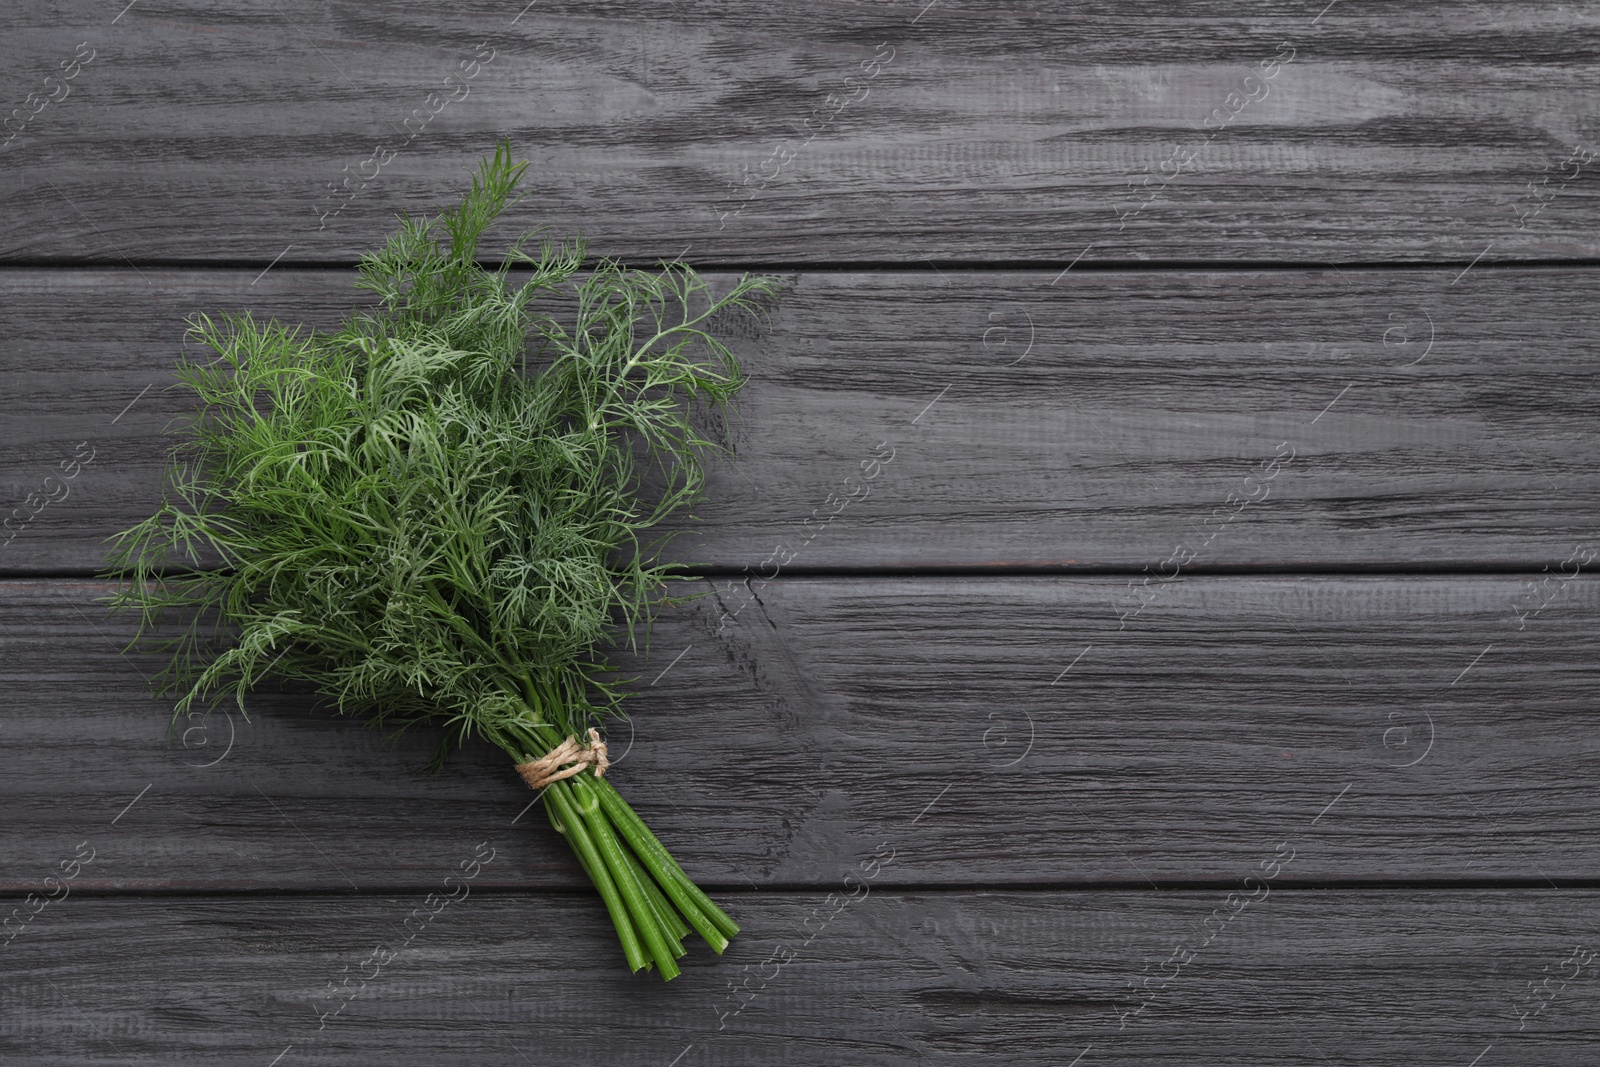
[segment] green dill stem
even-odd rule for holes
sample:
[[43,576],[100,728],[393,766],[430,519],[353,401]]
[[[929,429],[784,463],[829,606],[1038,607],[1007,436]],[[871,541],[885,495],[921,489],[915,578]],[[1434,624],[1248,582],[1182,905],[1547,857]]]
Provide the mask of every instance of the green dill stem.
[[446,602],[435,584],[431,581],[421,581],[420,585],[428,594],[430,599],[439,610],[439,616],[470,644],[478,648],[507,668],[512,666],[498,650],[478,634],[464,618]]
[[[570,802],[589,824],[589,840],[608,867],[607,873],[628,909],[634,927],[666,981],[680,973],[674,961],[687,953],[680,939],[688,931],[670,908],[654,881],[619,841],[595,795],[569,779],[546,788],[546,794],[563,786],[572,793]],[[508,728],[524,748],[536,747],[542,739],[533,735],[550,732],[532,724],[519,724]],[[583,866],[598,890],[602,883],[586,855],[578,846],[578,837],[570,836]],[[571,822],[569,818],[562,817],[561,823]]]
[[[725,951],[729,938],[739,932],[739,926],[699,889],[612,785],[603,778],[592,780],[586,774],[567,780],[574,794],[596,796],[618,834],[631,846],[634,855],[651,877],[638,879],[640,885],[650,882],[667,896],[682,916],[719,955]],[[551,724],[540,722],[523,722],[505,727],[527,752],[527,758],[535,758],[560,743]],[[541,707],[531,678],[523,671],[524,699],[537,718]],[[671,929],[674,924],[665,920],[657,925],[662,929]]]
[[539,696],[536,686],[528,669],[523,668],[518,676],[520,682],[522,699],[534,717],[533,722],[525,724],[526,732],[533,734],[545,747],[540,751],[529,753],[530,758],[537,758],[560,744],[570,730],[570,723],[564,722],[558,724],[547,721],[545,703]]
[[663,868],[692,893],[699,908],[730,938],[739,932],[739,926],[698,888],[665,847],[609,781],[602,779],[593,784],[605,806],[619,826],[632,831],[627,838],[643,858],[654,857],[659,860]]
[[738,933],[740,927],[692,882],[665,848],[609,782],[600,778],[592,783],[586,780],[581,788],[593,788],[615,825],[683,915],[719,955],[726,949],[728,938]]
[[685,878],[678,876],[668,863],[664,863],[660,856],[640,849],[637,843],[637,834],[628,826],[612,817],[622,835],[634,848],[634,853],[649,871],[655,884],[669,897],[679,913],[718,955],[725,951],[728,941],[716,924],[696,904],[697,888]]
[[568,837],[606,906],[617,932],[630,969],[635,972],[645,967],[647,961],[625,906],[615,885],[568,794],[567,782],[555,782],[545,790],[544,796],[559,815]]
[[[623,849],[623,854],[652,907],[663,934],[676,957],[681,958],[688,953],[681,940],[690,930],[673,911],[654,883],[628,850]],[[547,801],[546,810],[553,828],[562,836],[566,836],[565,826]],[[593,885],[596,880],[581,852],[573,851]]]
[[692,932],[692,928],[686,924],[656,883],[655,878],[648,872],[630,849],[624,848],[623,853],[653,908],[663,932],[673,944],[674,954],[681,957],[687,951],[682,945],[682,939]]
[[573,789],[573,804],[588,823],[590,833],[629,911],[636,929],[659,969],[664,980],[669,980],[680,973],[674,956],[665,940],[653,910],[627,862],[620,844],[606,814],[594,796],[581,789]]

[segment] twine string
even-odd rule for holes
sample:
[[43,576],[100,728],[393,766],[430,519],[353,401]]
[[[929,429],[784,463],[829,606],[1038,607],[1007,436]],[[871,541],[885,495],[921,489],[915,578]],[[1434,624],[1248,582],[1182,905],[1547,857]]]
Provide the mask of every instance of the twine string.
[[606,744],[602,741],[597,728],[590,728],[588,732],[589,742],[581,745],[574,737],[569,736],[543,757],[516,766],[516,770],[532,790],[541,789],[555,782],[579,774],[592,765],[595,769],[595,777],[602,777],[610,765]]

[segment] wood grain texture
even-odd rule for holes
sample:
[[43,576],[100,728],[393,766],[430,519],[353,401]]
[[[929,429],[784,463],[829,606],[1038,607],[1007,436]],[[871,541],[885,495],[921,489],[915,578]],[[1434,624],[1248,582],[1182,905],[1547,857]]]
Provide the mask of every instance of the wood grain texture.
[[[822,922],[837,907],[821,888],[802,894],[746,894],[734,909],[748,930],[721,959],[693,951],[675,982],[625,974],[598,909],[582,897],[474,894],[444,910],[404,948],[402,922],[423,897],[96,900],[71,897],[37,916],[34,928],[5,948],[0,1047],[16,1067],[145,1063],[297,1067],[302,1064],[616,1064],[687,1067],[708,1065],[1073,1064],[1279,1065],[1405,1065],[1429,1063],[1548,1066],[1591,1064],[1600,991],[1592,948],[1600,901],[1593,892],[1272,892],[1219,926],[1206,917],[1230,908],[1221,893],[902,893],[874,889]],[[1529,983],[1548,980],[1545,1011],[1519,1024]],[[360,994],[318,1029],[343,981]],[[385,968],[361,967],[377,946],[398,953]],[[745,981],[754,999],[732,997],[729,986]],[[1167,965],[1179,948],[1189,952],[1187,966]],[[1134,983],[1151,998],[1138,1015]]]
[[[729,434],[740,459],[715,464],[700,518],[673,549],[683,560],[770,574],[775,546],[798,567],[1004,566],[1157,568],[1180,547],[1194,566],[1552,565],[1595,536],[1600,480],[1594,413],[1600,405],[1592,271],[1458,271],[1071,272],[1060,279],[1018,272],[797,273],[769,328],[740,342],[752,376]],[[54,270],[0,275],[7,329],[0,341],[0,484],[7,508],[21,506],[82,446],[95,451],[63,502],[46,506],[0,553],[4,573],[93,572],[104,538],[150,514],[159,499],[163,428],[189,408],[182,394],[165,391],[189,314],[235,308],[330,327],[356,300],[349,272]],[[868,485],[858,482],[880,443],[894,454]]]
[[[1,118],[0,250],[0,520],[0,588],[0,1059],[8,1064],[642,1064],[646,1067],[770,1064],[1587,1065],[1594,1060],[1600,902],[1595,559],[1600,553],[1595,315],[1600,17],[1581,7],[1524,0],[1230,4],[681,4],[171,0],[57,0],[0,11]],[[159,497],[163,427],[186,409],[167,385],[187,314],[232,307],[327,326],[357,301],[348,267],[393,221],[457,198],[468,169],[502,135],[533,165],[509,228],[583,229],[595,254],[783,270],[791,288],[770,327],[741,336],[752,379],[702,507],[673,552],[712,571],[622,667],[639,678],[634,721],[612,729],[613,779],[686,866],[745,926],[723,959],[697,946],[676,983],[626,974],[599,900],[502,755],[474,745],[428,775],[429,735],[388,740],[286,691],[173,725],[93,574],[105,536],[147,515]],[[417,928],[467,860],[493,848],[469,895]],[[48,877],[91,848],[66,897],[39,908]],[[372,979],[336,1016],[338,982]],[[1225,573],[1166,581],[1182,564]]]
[[[626,665],[639,679],[634,726],[614,727],[615,781],[699,881],[730,889],[830,884],[882,841],[917,858],[886,879],[894,884],[983,886],[1236,884],[1282,839],[1299,845],[1294,877],[1314,884],[1511,878],[1548,890],[1564,879],[1595,879],[1600,739],[1594,719],[1597,583],[1586,575],[1533,591],[1519,579],[1191,579],[1159,588],[1142,612],[1126,615],[1130,583],[1104,579],[782,579],[746,590],[727,585],[658,621],[648,661]],[[476,746],[435,777],[420,773],[432,740],[421,734],[392,751],[376,733],[312,710],[309,698],[283,694],[251,700],[252,715],[186,720],[171,740],[161,731],[170,703],[150,700],[141,677],[155,665],[117,654],[128,628],[102,619],[92,600],[105,586],[56,580],[0,584],[0,779],[2,888],[31,889],[80,840],[101,853],[82,886],[102,890],[377,890],[431,883],[456,854],[487,838],[504,856],[484,884],[504,888],[579,886],[583,876],[536,808],[502,758]]]
[[[388,4],[171,0],[118,12],[86,0],[64,0],[0,14],[6,108],[34,109],[81,41],[95,55],[2,153],[0,257],[33,260],[352,260],[386,229],[396,211],[424,211],[454,196],[469,165],[503,134],[530,160],[537,192],[514,215],[518,222],[584,227],[604,254],[774,261],[1068,260],[1270,260],[1288,262],[1595,256],[1595,108],[1600,99],[1600,27],[1581,6],[1535,3],[1267,3],[1242,20],[1234,5],[1095,4],[996,10],[974,3],[814,3],[757,9],[728,2],[670,5],[392,2]],[[355,195],[329,218],[335,182]]]

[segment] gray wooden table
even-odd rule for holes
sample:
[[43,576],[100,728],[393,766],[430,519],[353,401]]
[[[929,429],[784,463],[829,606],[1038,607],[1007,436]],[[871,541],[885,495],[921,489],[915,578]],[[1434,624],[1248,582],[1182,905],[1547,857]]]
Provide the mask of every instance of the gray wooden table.
[[[987,5],[971,2],[612,5],[470,1],[35,0],[0,11],[5,120],[0,167],[0,504],[11,510],[0,556],[0,887],[13,916],[0,945],[0,1059],[7,1064],[1072,1064],[1592,1064],[1600,1031],[1600,736],[1596,692],[1600,221],[1600,13],[1583,5],[1506,2]],[[226,308],[329,326],[356,303],[352,264],[404,212],[446,204],[499,135],[533,165],[511,227],[583,228],[597,253],[642,263],[681,256],[718,280],[745,268],[783,274],[790,290],[770,326],[739,341],[752,378],[705,504],[676,547],[707,596],[665,616],[633,668],[642,680],[613,780],[745,930],[721,959],[701,948],[673,983],[627,974],[594,892],[502,758],[474,747],[427,775],[432,738],[384,739],[282,692],[169,730],[124,622],[104,617],[100,541],[153,509],[177,393],[164,392],[189,314]],[[377,979],[350,984],[374,946],[400,945],[405,917],[485,842],[494,861]],[[47,876],[75,868],[68,895],[34,911]],[[335,988],[361,992],[329,1016]]]

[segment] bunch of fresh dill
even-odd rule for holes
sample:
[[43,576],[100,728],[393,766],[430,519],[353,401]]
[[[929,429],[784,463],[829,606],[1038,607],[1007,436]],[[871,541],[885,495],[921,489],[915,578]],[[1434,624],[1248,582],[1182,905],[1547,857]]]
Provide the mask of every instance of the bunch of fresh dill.
[[[446,727],[440,759],[452,741],[481,736],[509,753],[603,897],[631,970],[652,966],[671,979],[691,927],[720,953],[739,927],[698,889],[609,782],[597,727],[623,697],[603,651],[650,619],[675,568],[655,561],[662,539],[644,537],[702,489],[702,458],[716,446],[693,425],[695,405],[726,403],[742,384],[736,357],[713,332],[720,312],[761,312],[778,280],[745,275],[721,298],[686,264],[642,272],[605,259],[580,279],[586,244],[524,235],[491,271],[477,263],[480,238],[509,203],[524,170],[502,142],[459,205],[429,219],[405,219],[383,248],[361,258],[359,285],[380,299],[334,332],[303,331],[241,315],[192,319],[191,335],[217,355],[181,361],[176,377],[200,402],[172,453],[165,504],[150,518],[116,537],[108,573],[123,581],[111,605],[139,613],[139,638],[172,654],[159,681],[178,698],[177,715],[231,690],[238,698],[268,676],[311,683],[340,710],[396,727],[426,722]],[[187,623],[176,637],[154,633],[169,611]],[[564,307],[565,325],[543,307]]]

